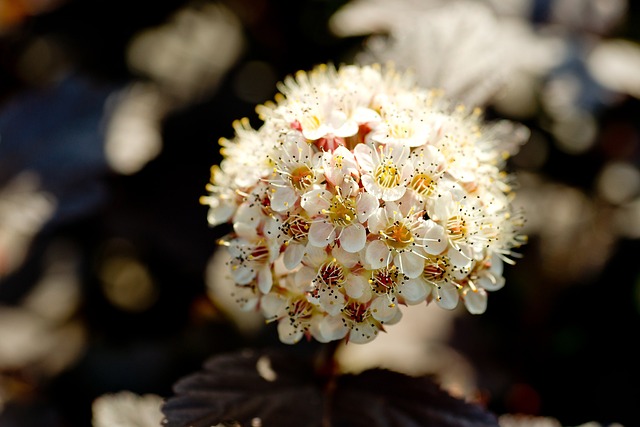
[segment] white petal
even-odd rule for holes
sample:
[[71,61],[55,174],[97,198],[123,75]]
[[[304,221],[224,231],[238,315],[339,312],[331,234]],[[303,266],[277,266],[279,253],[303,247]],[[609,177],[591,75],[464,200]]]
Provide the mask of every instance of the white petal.
[[393,317],[385,322],[385,325],[393,325],[398,323],[402,319],[403,315],[402,311],[399,309],[397,310],[396,311],[394,317]]
[[423,271],[424,267],[424,259],[420,256],[414,253],[409,251],[405,251],[396,255],[394,258],[394,262],[396,266],[400,268],[403,274],[410,278],[415,278],[421,275]]
[[356,203],[357,217],[360,222],[363,223],[369,219],[376,211],[379,206],[379,202],[378,198],[368,192],[364,191],[358,195]]
[[505,286],[505,281],[504,277],[494,275],[488,272],[484,272],[475,282],[476,286],[480,287],[488,291],[496,291],[500,289]]
[[430,290],[430,286],[427,286],[422,279],[416,278],[414,279],[410,279],[404,282],[405,283],[398,288],[398,294],[406,304],[411,305],[415,305],[420,303],[424,301],[428,295]]
[[428,254],[435,255],[441,254],[448,246],[448,239],[443,227],[429,219],[426,222],[426,229],[423,235],[425,250]]
[[340,264],[341,264],[345,267],[350,268],[354,267],[360,260],[360,256],[356,253],[351,253],[346,251],[341,247],[335,245],[332,250],[332,254]]
[[219,205],[210,207],[207,214],[207,220],[209,224],[214,226],[219,225],[225,223],[230,220],[235,212],[236,208],[236,204],[226,203],[220,203]]
[[271,207],[274,211],[279,212],[283,212],[293,207],[297,200],[298,196],[294,190],[290,187],[286,186],[287,187],[276,187],[275,191],[272,195],[270,199],[271,203]]
[[318,267],[327,260],[327,255],[326,251],[324,247],[316,247],[311,245],[307,245],[305,254],[303,258],[303,262],[307,265]]
[[259,290],[264,294],[268,294],[271,289],[273,282],[273,277],[271,269],[269,265],[264,265],[259,271],[257,277]]
[[349,137],[354,135],[358,132],[359,128],[358,124],[353,120],[348,120],[338,127],[334,127],[334,135],[340,137]]
[[465,306],[470,314],[481,314],[485,312],[487,307],[487,295],[484,289],[479,288],[475,291],[470,289],[466,289],[463,294],[463,298]]
[[349,343],[362,344],[367,343],[375,339],[378,333],[378,328],[368,323],[359,323],[354,326],[349,333]]
[[294,327],[290,322],[289,318],[285,317],[278,322],[277,329],[280,341],[285,344],[294,344],[300,341],[304,334],[303,329]]
[[313,281],[317,275],[317,269],[310,267],[304,266],[296,272],[294,278],[295,287],[302,291],[311,290]]
[[283,256],[283,263],[287,269],[292,270],[299,266],[305,253],[305,245],[298,243],[293,242],[288,245],[285,250]]
[[376,208],[373,213],[368,219],[368,228],[371,234],[375,234],[384,229],[386,225],[386,221],[387,215],[384,208]]
[[336,289],[331,292],[326,290],[320,294],[320,305],[329,315],[334,316],[339,314],[346,303],[344,296],[339,290]]
[[472,265],[473,261],[470,255],[469,250],[467,247],[462,246],[458,249],[452,247],[448,250],[447,254],[451,263],[454,268],[454,273],[458,279],[465,277],[468,273]]
[[373,171],[375,166],[372,157],[372,149],[368,145],[364,144],[357,144],[353,150],[353,152],[359,165],[361,169],[367,172]]
[[251,204],[245,202],[239,206],[234,217],[234,225],[238,223],[242,223],[250,227],[255,229],[258,227],[260,220],[262,216],[259,211],[259,208],[257,209],[251,206]]
[[380,240],[375,240],[367,244],[366,249],[365,258],[367,263],[370,264],[371,268],[374,269],[380,268],[386,266],[389,254],[389,250],[384,242]]
[[371,315],[377,320],[384,323],[394,318],[399,310],[397,303],[391,302],[385,295],[375,298],[370,307]]
[[340,237],[340,244],[342,248],[346,251],[350,253],[355,253],[363,249],[365,245],[366,241],[366,231],[364,226],[360,223],[356,223],[349,226],[342,230]]
[[330,244],[334,242],[336,235],[335,231],[335,227],[331,224],[327,222],[323,221],[316,221],[311,224],[309,231],[308,239],[310,244],[316,247],[325,247]]
[[341,316],[315,316],[312,320],[311,329],[311,333],[316,340],[323,343],[339,340],[345,337],[349,331],[349,329],[344,323]]
[[237,268],[231,270],[231,274],[233,279],[236,284],[244,285],[248,284],[255,278],[256,274],[255,270],[253,268],[249,267],[245,264],[237,265]]
[[357,299],[363,296],[366,289],[370,287],[368,280],[363,276],[356,274],[351,274],[346,278],[346,282],[344,285],[345,290],[348,296],[351,298]]
[[381,119],[380,115],[374,110],[369,108],[359,107],[358,106],[352,115],[354,120],[360,123],[379,122]]
[[318,127],[314,128],[307,127],[302,129],[302,133],[305,138],[314,141],[321,138],[327,134],[329,130],[328,126],[324,124],[320,124]]
[[270,293],[262,296],[260,300],[260,309],[262,313],[266,319],[271,319],[281,317],[286,311],[287,299],[278,294]]
[[311,215],[317,215],[321,214],[323,209],[327,209],[329,206],[329,201],[331,198],[331,193],[323,189],[316,188],[304,194],[301,198],[301,205],[303,209]]
[[445,309],[450,310],[454,309],[457,305],[459,300],[459,295],[457,289],[454,285],[447,283],[443,283],[433,291],[435,298],[436,302],[441,308]]
[[235,232],[238,236],[250,241],[254,240],[258,237],[258,233],[256,227],[250,225],[242,222],[234,222],[233,227]]
[[380,198],[385,201],[396,201],[402,198],[405,193],[407,189],[405,185],[399,185],[392,188],[387,189],[383,189]]

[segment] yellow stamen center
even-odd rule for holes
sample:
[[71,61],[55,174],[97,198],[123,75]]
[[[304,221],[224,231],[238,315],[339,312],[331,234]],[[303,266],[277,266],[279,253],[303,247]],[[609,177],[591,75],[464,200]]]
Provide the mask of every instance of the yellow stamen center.
[[383,237],[386,244],[391,247],[395,249],[402,249],[408,246],[413,243],[414,239],[410,230],[403,221],[396,221],[391,225],[384,230],[380,232]]
[[289,179],[292,186],[297,190],[301,191],[305,189],[312,184],[313,180],[313,171],[309,167],[305,165],[299,166],[290,173]]
[[393,188],[401,184],[401,178],[400,173],[396,165],[392,161],[386,160],[379,165],[378,165],[374,172],[374,178],[377,184],[384,188],[388,189]]
[[337,194],[332,197],[329,208],[324,210],[323,211],[334,225],[344,227],[354,222],[357,214],[355,200],[352,198],[344,198],[339,194]]

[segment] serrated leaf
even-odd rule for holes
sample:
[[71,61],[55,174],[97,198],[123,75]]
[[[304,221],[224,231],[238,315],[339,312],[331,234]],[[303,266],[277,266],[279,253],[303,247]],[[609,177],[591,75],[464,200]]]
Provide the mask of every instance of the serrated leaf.
[[440,387],[432,376],[412,377],[384,369],[372,369],[357,375],[344,375],[339,378],[331,407],[333,414],[333,427],[383,427],[391,426],[414,427],[498,427],[497,417],[478,405],[454,397]]
[[444,390],[429,376],[413,377],[387,370],[377,369],[329,378],[316,371],[314,361],[285,350],[251,351],[215,356],[206,363],[203,370],[179,380],[174,387],[175,394],[166,401],[162,409],[167,427],[209,427],[221,424],[249,427],[256,425],[263,427],[413,427],[417,426],[444,427],[498,427],[497,417],[483,408],[452,396]]
[[282,426],[286,425],[309,426],[319,426],[323,408],[320,391],[312,381],[313,369],[305,360],[291,358],[289,354],[272,351],[259,352],[255,351],[244,352],[217,356],[209,360],[202,371],[186,377],[176,383],[174,389],[176,396],[169,399],[163,406],[163,411],[166,417],[166,426],[171,427],[191,426],[196,427],[209,427],[225,421],[235,421],[244,426],[250,426],[253,418],[260,418],[263,426]]

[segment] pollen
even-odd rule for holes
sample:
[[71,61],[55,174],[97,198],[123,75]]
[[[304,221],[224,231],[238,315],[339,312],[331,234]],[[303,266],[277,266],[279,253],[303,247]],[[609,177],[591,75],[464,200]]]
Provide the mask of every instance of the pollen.
[[292,170],[289,176],[289,180],[293,188],[300,191],[304,190],[312,184],[314,175],[313,171],[306,165],[301,165],[296,168]]
[[332,197],[329,208],[323,211],[334,225],[344,227],[349,225],[355,221],[357,212],[355,200],[353,198],[343,197],[339,194],[337,194]]
[[414,238],[411,231],[404,221],[397,220],[380,233],[387,245],[397,250],[406,248],[414,242]]
[[409,183],[409,187],[415,191],[422,196],[428,196],[432,194],[435,187],[432,177],[427,174],[423,173],[419,173],[414,176]]
[[401,184],[401,177],[400,172],[397,166],[389,159],[385,159],[382,163],[378,165],[374,172],[374,178],[376,182],[379,186],[384,188],[389,189],[396,187]]

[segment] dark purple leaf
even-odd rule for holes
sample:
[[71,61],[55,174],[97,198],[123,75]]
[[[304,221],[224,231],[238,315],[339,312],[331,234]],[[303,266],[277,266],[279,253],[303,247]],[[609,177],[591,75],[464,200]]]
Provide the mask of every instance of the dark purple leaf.
[[438,385],[433,378],[428,376],[414,377],[383,369],[372,369],[357,375],[344,375],[338,378],[336,390],[332,398],[332,427],[372,427],[389,427],[393,426],[412,427],[498,427],[497,417],[481,407],[452,396]]
[[433,378],[427,376],[414,378],[400,373],[379,369],[369,370],[357,375],[346,375],[330,378],[321,375],[314,361],[283,350],[259,351],[255,350],[217,356],[209,360],[201,371],[179,380],[174,387],[175,394],[166,401],[162,409],[166,418],[165,425],[169,427],[210,427],[222,423],[247,427],[253,426],[252,420],[258,419],[261,427],[410,427],[421,426],[444,427],[498,427],[497,418],[483,408],[453,397],[437,385]]
[[167,420],[166,426],[171,427],[191,426],[198,427],[209,427],[225,421],[236,421],[243,426],[250,426],[253,418],[260,417],[263,426],[320,426],[323,407],[321,391],[313,381],[313,368],[309,362],[303,359],[293,358],[288,353],[272,351],[245,351],[239,353],[227,354],[214,357],[205,364],[204,370],[184,378],[173,385],[176,396],[169,399],[162,408]]

